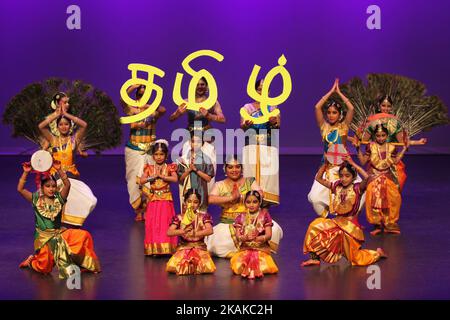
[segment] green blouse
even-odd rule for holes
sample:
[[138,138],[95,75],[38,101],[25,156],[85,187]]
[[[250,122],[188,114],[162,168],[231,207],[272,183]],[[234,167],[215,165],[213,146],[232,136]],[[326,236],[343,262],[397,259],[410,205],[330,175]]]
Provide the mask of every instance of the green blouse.
[[62,198],[61,194],[58,192],[55,193],[55,200],[54,205],[48,206],[39,195],[39,191],[32,193],[32,203],[34,211],[35,217],[35,228],[44,231],[48,229],[60,229],[61,227],[62,210],[66,200]]

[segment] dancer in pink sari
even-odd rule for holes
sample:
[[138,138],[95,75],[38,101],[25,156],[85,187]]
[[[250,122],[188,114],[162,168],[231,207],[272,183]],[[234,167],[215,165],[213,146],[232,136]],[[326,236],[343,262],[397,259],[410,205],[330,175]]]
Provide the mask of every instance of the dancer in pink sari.
[[145,165],[143,174],[140,179],[140,183],[143,187],[143,193],[148,197],[148,202],[145,214],[145,236],[144,245],[145,255],[158,255],[173,254],[177,245],[177,238],[168,237],[166,233],[175,214],[172,195],[169,184],[170,182],[174,183],[178,181],[176,170],[177,170],[177,164],[167,164],[166,161],[168,153],[168,143],[164,140],[157,140],[150,150],[155,164],[149,164]]

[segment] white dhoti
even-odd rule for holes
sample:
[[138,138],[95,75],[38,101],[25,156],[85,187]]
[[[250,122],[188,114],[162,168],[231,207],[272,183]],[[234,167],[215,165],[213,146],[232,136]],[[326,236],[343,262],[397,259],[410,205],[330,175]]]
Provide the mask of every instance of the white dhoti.
[[[219,257],[226,258],[230,258],[239,251],[239,243],[236,237],[233,225],[224,223],[220,223],[213,227],[214,233],[204,239],[207,245],[207,250],[212,254]],[[269,242],[271,250],[275,253],[277,252],[280,242],[283,237],[283,232],[279,224],[272,220],[273,224],[272,231],[272,237]]]
[[126,178],[127,182],[127,187],[129,195],[129,201],[132,207],[136,210],[140,206],[142,201],[141,197],[141,189],[137,181],[138,177],[142,174],[144,166],[149,157],[147,154],[142,151],[134,150],[130,148],[125,147]]
[[[62,222],[65,223],[78,226],[82,226],[86,219],[89,215],[94,209],[97,203],[97,199],[94,195],[89,187],[83,182],[79,180],[70,178],[69,179],[71,185],[66,204],[65,203],[62,218]],[[58,180],[58,186],[61,187],[63,186],[62,180]]]
[[[315,212],[321,217],[326,218],[329,212],[329,205],[332,199],[333,195],[330,189],[322,185],[318,181],[314,180],[314,182],[308,195],[308,200],[312,205]],[[323,176],[323,178],[331,182],[336,182],[339,178],[339,166],[334,166],[328,169],[327,169]],[[363,206],[365,202],[365,193],[361,198],[360,211]],[[355,182],[361,182],[362,180],[358,174]]]
[[248,145],[243,148],[243,173],[244,177],[255,177],[257,182],[264,192],[264,201],[273,204],[280,204],[279,195],[279,153],[276,147],[264,145]]

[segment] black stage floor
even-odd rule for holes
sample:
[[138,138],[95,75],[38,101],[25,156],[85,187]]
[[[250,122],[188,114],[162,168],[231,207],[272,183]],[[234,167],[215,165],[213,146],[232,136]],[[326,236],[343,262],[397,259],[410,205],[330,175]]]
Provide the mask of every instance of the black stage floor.
[[[307,200],[307,195],[321,156],[281,156],[281,205],[271,210],[271,214],[284,230],[284,237],[275,260],[280,270],[278,275],[266,276],[262,280],[248,281],[232,274],[228,260],[214,259],[218,270],[212,275],[179,277],[165,273],[165,264],[168,258],[152,258],[143,256],[144,224],[134,222],[126,190],[124,160],[121,156],[95,156],[79,160],[79,167],[83,180],[90,186],[99,201],[84,227],[92,233],[97,254],[101,260],[103,272],[97,275],[82,274],[82,290],[68,290],[64,280],[59,280],[55,271],[51,276],[40,275],[30,270],[20,270],[17,265],[32,252],[34,223],[32,207],[16,193],[17,182],[21,172],[20,163],[30,157],[10,156],[0,157],[2,172],[0,200],[1,237],[0,246],[0,299],[250,299],[254,300],[267,299],[450,299],[450,172],[448,168],[450,156],[407,156],[406,161],[408,177],[404,192],[400,223],[402,234],[372,237],[366,232],[366,248],[383,247],[390,257],[377,263],[381,270],[381,289],[368,290],[367,281],[370,275],[365,267],[351,267],[344,259],[336,265],[326,265],[305,269],[298,266],[304,257],[301,252],[303,237],[308,225],[316,216]],[[210,211],[217,222],[219,209],[212,207]],[[363,212],[359,222],[367,226]],[[178,189],[174,184],[172,188],[175,197]],[[219,166],[219,179],[222,175],[222,170]]]

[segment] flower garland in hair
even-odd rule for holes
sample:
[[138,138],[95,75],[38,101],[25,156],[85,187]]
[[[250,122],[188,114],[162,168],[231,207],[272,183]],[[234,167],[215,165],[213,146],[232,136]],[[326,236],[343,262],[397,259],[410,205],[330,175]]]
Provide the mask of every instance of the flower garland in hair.
[[57,197],[55,197],[52,204],[46,203],[43,196],[43,192],[41,187],[41,183],[42,179],[53,179],[53,178],[49,171],[41,172],[33,170],[32,172],[36,174],[35,178],[35,182],[39,193],[39,198],[36,204],[36,208],[39,214],[44,217],[50,219],[52,222],[58,216],[62,209],[63,205]]
[[154,144],[160,143],[165,145],[168,147],[169,147],[169,144],[167,140],[163,139],[159,139],[155,141],[154,141],[153,145]]

